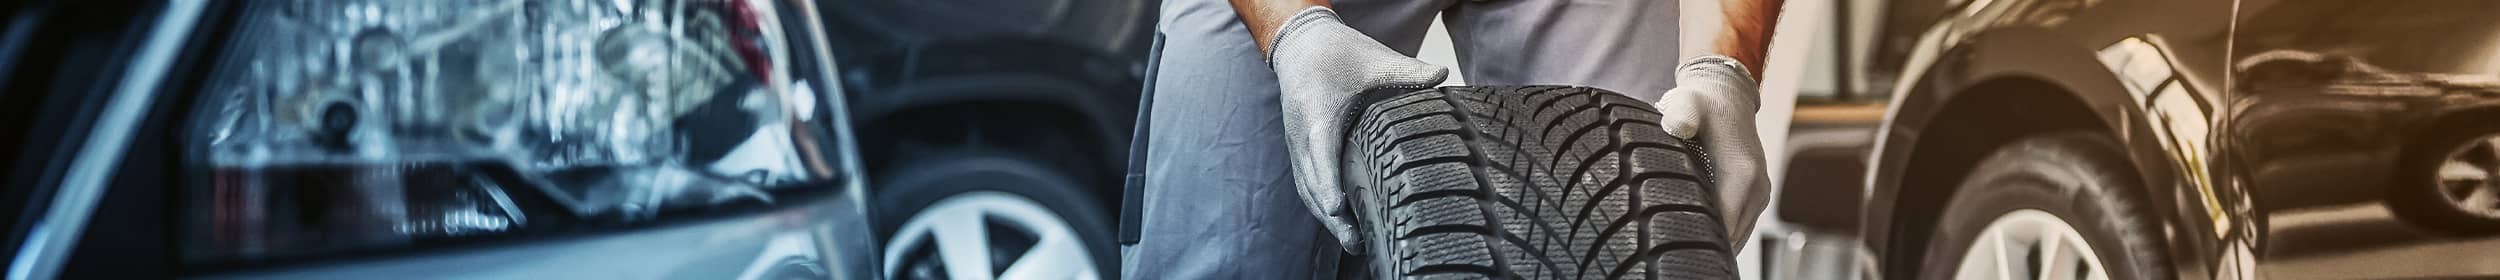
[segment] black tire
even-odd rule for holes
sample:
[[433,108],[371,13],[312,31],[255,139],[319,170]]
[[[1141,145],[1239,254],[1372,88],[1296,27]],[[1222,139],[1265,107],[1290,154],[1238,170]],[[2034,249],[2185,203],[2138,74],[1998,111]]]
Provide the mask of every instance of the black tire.
[[2464,149],[2469,162],[2480,164],[2495,164],[2500,158],[2489,157],[2497,147],[2477,144],[2486,137],[2500,137],[2500,122],[2488,121],[2500,117],[2500,112],[2460,117],[2427,130],[2429,135],[2417,141],[2421,145],[2410,145],[2398,168],[2394,186],[2388,189],[2388,206],[2393,214],[2412,225],[2454,235],[2476,236],[2500,233],[2500,218],[2471,213],[2448,201],[2448,197],[2440,193],[2444,191],[2444,185],[2457,182],[2441,182],[2439,173],[2452,152]]
[[[1117,279],[1116,249],[1111,242],[1111,217],[1075,177],[1034,160],[1001,152],[946,152],[926,156],[929,160],[907,165],[878,177],[884,186],[874,202],[877,228],[885,246],[898,246],[898,231],[908,219],[939,202],[954,198],[978,195],[1003,194],[1024,199],[1039,205],[1073,231],[1087,254],[1087,261],[1101,279]],[[933,248],[914,248],[903,254],[885,256],[906,263],[903,273],[879,272],[886,279],[944,279],[942,275],[934,277],[916,276],[909,270],[945,266],[941,263],[914,263],[936,261],[919,259],[935,252]],[[995,235],[1005,232],[993,224],[987,234]],[[1017,254],[992,255],[994,262]],[[994,269],[1003,270],[1005,265],[993,263]],[[1010,260],[1018,263],[1030,260]]]
[[1446,87],[1375,97],[1351,129],[1346,154],[1348,180],[1374,276],[1384,279],[1438,278],[1619,279],[1733,279],[1735,266],[1710,183],[1705,156],[1660,130],[1658,112],[1644,102],[1604,90],[1582,87],[1532,86],[1493,86],[1485,87]]
[[2157,218],[2151,214],[2147,198],[2128,162],[2121,157],[2123,149],[2113,140],[2099,134],[2084,132],[2057,132],[2021,138],[1998,148],[1976,165],[1947,203],[1938,223],[1938,230],[1927,243],[1918,279],[1946,279],[1953,276],[1964,253],[1983,230],[1998,218],[2019,210],[2039,210],[2063,220],[2076,231],[2097,255],[2111,279],[2173,279]]

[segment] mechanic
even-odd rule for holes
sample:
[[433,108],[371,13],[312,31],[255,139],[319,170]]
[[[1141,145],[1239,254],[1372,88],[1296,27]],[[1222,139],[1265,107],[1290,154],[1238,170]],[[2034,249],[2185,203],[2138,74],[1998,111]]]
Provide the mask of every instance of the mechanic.
[[[1754,119],[1761,100],[1750,69],[1761,69],[1780,0],[1271,0],[1165,0],[1159,17],[1157,55],[1151,66],[1142,163],[1142,208],[1134,235],[1124,238],[1122,276],[1133,279],[1333,277],[1343,244],[1358,243],[1337,181],[1337,143],[1356,93],[1379,88],[1433,86],[1443,81],[1448,70],[1414,58],[1435,15],[1443,15],[1468,82],[1492,85],[1564,84],[1589,86],[1622,92],[1652,103],[1666,116],[1660,123],[1675,137],[1700,137],[1723,175],[1716,186],[1732,244],[1738,250],[1767,201],[1768,181]],[[1718,6],[1720,15],[1696,14],[1682,27],[1716,35],[1708,45],[1678,46],[1679,9]]]

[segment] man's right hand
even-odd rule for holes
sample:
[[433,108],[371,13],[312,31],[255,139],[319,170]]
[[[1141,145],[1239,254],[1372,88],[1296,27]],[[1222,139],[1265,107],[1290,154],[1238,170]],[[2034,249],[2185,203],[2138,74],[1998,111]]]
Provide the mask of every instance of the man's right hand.
[[1439,84],[1447,75],[1447,69],[1399,53],[1347,26],[1327,7],[1309,7],[1293,15],[1278,28],[1269,47],[1268,60],[1272,69],[1277,73],[1282,91],[1283,116],[1296,186],[1305,203],[1345,248],[1359,251],[1359,240],[1353,229],[1353,216],[1345,204],[1347,192],[1341,186],[1340,151],[1345,127],[1356,95],[1365,91],[1384,88],[1424,88]]

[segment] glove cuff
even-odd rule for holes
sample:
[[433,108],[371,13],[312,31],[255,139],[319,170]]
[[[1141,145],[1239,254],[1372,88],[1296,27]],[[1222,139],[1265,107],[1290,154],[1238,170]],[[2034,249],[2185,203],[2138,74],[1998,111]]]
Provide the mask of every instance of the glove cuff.
[[1713,54],[1689,57],[1677,69],[1675,82],[1679,88],[1709,88],[1707,92],[1737,95],[1732,97],[1748,103],[1759,103],[1759,83],[1742,64],[1731,57]]
[[1288,18],[1286,22],[1280,27],[1275,35],[1270,38],[1271,42],[1268,42],[1269,52],[1263,59],[1273,67],[1275,57],[1284,47],[1291,37],[1302,30],[1307,29],[1317,23],[1334,23],[1342,25],[1341,21],[1333,10],[1326,7],[1314,6],[1305,9]]
[[1693,72],[1718,71],[1716,73],[1735,75],[1749,82],[1758,82],[1756,78],[1751,76],[1749,69],[1740,62],[1729,56],[1713,54],[1688,57],[1678,68],[1678,73]]

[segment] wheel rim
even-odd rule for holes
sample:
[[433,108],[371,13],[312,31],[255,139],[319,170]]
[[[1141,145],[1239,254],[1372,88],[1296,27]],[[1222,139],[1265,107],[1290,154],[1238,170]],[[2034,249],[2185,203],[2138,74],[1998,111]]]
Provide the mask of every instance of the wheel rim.
[[2106,268],[2084,238],[2067,222],[2046,212],[2030,209],[2020,209],[1996,218],[1971,241],[1958,265],[1955,279],[2069,279],[2104,280],[2109,278]]
[[2500,218],[2500,181],[2493,177],[2500,177],[2500,134],[2493,134],[2457,147],[2448,152],[2437,172],[2438,193],[2450,206],[2460,211],[2484,218]]
[[884,275],[889,279],[949,279],[972,280],[1005,279],[1099,279],[1099,272],[1092,262],[1093,258],[1074,229],[1062,218],[1033,200],[1005,193],[984,191],[960,194],[938,201],[908,218],[885,248]]

